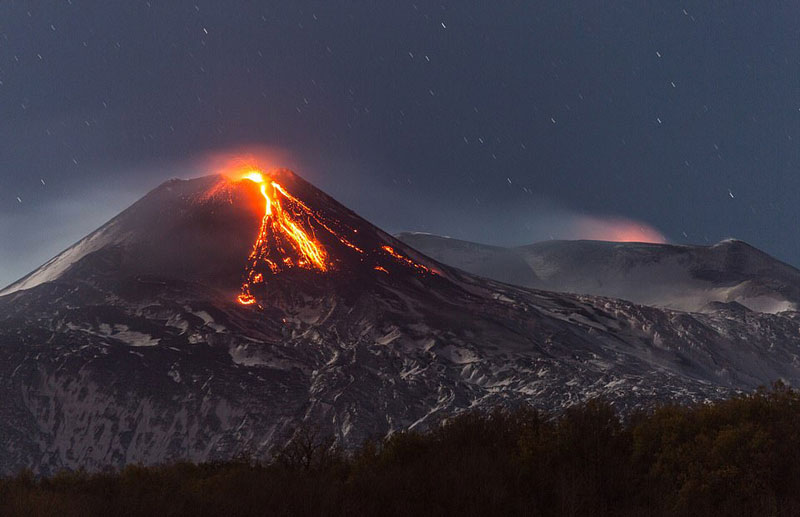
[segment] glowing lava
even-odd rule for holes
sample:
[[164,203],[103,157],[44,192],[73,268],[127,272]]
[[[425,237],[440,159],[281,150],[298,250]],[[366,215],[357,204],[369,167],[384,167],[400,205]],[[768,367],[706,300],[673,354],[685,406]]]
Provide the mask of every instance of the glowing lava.
[[[385,245],[380,248],[387,253],[392,257],[398,261],[418,270],[418,271],[426,273],[431,273],[430,269],[423,265],[415,262],[409,258],[397,253],[391,246]],[[381,270],[385,271],[383,268],[379,269],[376,270]]]
[[[278,183],[264,176],[260,171],[250,170],[240,178],[259,184],[260,191],[265,200],[265,210],[258,236],[248,259],[247,279],[242,285],[238,301],[245,305],[255,304],[256,300],[251,291],[251,285],[262,283],[264,278],[259,266],[265,263],[271,273],[277,273],[286,268],[295,266],[308,269],[315,269],[323,272],[328,270],[327,255],[323,247],[303,229],[298,219],[303,216],[316,218],[308,207],[290,194]],[[283,205],[291,205],[290,210]]]
[[[436,275],[436,272],[404,255],[388,245],[382,245],[384,241],[365,247],[363,242],[368,242],[355,228],[349,228],[330,214],[312,208],[292,194],[272,177],[255,168],[238,169],[231,177],[233,182],[246,181],[257,184],[265,205],[259,231],[249,255],[238,301],[243,305],[260,305],[256,295],[263,290],[256,286],[263,286],[269,277],[293,268],[300,268],[324,273],[336,269],[352,272],[353,268],[370,268],[378,274],[387,275],[398,270],[398,266],[418,273]],[[359,242],[359,246],[353,243],[345,235]],[[333,245],[335,249],[325,249]]]

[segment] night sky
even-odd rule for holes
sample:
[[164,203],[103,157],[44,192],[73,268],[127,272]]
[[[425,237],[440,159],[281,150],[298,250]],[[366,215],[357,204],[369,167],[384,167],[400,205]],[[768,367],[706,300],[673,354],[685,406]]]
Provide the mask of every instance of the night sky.
[[794,265],[800,265],[800,202],[800,8],[796,1],[747,2],[575,1],[341,2],[2,0],[0,4],[0,285],[11,282],[89,232],[165,179],[211,173],[209,156],[262,145],[276,150],[280,165],[287,166],[387,231],[424,231],[501,245],[524,244],[551,238],[613,238],[618,226],[633,226],[676,243],[710,244],[727,237],[741,238]]

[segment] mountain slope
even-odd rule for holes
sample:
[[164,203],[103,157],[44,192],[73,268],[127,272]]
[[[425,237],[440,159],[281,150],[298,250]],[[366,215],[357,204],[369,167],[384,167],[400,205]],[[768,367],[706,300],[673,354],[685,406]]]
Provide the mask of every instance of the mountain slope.
[[722,397],[775,380],[800,381],[800,324],[795,313],[761,314],[735,304],[724,304],[703,315],[635,305],[621,300],[529,290],[478,278],[440,264],[376,228],[289,171],[273,171],[260,183],[216,177],[167,182],[69,250],[9,288],[0,300],[0,473],[26,466],[44,474],[62,468],[90,468],[188,459],[198,461],[229,458],[245,452],[262,458],[287,441],[299,425],[315,425],[346,447],[399,429],[422,428],[461,410],[528,403],[545,408],[558,408],[601,394],[627,409],[660,400],[688,401]]
[[547,241],[516,248],[495,247],[426,234],[403,233],[397,236],[403,241],[439,261],[480,276],[525,287],[627,299],[635,303],[689,311],[713,310],[715,302],[737,302],[755,311],[775,313],[786,310],[796,310],[800,301],[800,271],[740,241],[727,240],[712,246],[686,246],[659,244],[602,242],[598,241]]

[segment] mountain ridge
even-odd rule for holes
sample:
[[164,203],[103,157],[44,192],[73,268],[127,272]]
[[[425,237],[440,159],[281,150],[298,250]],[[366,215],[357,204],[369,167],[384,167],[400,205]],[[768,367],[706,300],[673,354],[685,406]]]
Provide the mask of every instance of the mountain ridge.
[[478,275],[520,286],[555,291],[620,298],[641,304],[667,307],[691,312],[704,311],[711,302],[737,302],[753,310],[772,313],[796,309],[800,303],[800,271],[739,240],[727,239],[710,246],[645,243],[621,243],[598,241],[548,241],[510,248],[490,246],[426,234],[402,233],[399,238],[439,261]]

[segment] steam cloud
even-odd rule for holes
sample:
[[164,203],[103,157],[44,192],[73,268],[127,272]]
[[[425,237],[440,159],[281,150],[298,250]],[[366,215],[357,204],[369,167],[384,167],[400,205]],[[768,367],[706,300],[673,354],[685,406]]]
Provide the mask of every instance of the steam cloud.
[[648,224],[638,221],[615,217],[601,217],[577,216],[573,223],[571,239],[581,239],[623,242],[663,243],[668,242],[665,236]]

